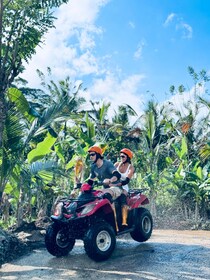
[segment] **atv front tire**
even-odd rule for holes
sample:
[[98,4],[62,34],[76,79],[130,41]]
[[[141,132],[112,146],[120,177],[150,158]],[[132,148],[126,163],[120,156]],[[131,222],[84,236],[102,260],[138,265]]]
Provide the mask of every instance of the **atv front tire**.
[[69,238],[68,233],[68,231],[64,228],[54,223],[55,224],[52,224],[47,228],[45,238],[45,244],[48,251],[48,252],[54,256],[59,257],[68,255],[68,254],[73,248],[75,243],[75,239],[71,238]]
[[115,248],[116,242],[116,238],[114,230],[108,223],[104,222],[98,222],[89,228],[87,232],[84,237],[84,247],[87,254],[90,258],[96,261],[102,261],[108,259],[111,255]]
[[149,239],[152,233],[153,226],[153,222],[152,217],[150,213],[147,209],[143,208],[137,208],[134,214],[134,219],[135,227],[134,231],[130,233],[131,237],[136,241],[139,242],[143,242]]

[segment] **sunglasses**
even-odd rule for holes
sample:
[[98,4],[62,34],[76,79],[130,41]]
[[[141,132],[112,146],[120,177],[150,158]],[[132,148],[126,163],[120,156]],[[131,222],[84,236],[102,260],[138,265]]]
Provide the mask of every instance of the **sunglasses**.
[[89,156],[92,157],[96,155],[95,153],[90,153]]
[[122,155],[120,155],[120,158],[126,158],[126,156]]

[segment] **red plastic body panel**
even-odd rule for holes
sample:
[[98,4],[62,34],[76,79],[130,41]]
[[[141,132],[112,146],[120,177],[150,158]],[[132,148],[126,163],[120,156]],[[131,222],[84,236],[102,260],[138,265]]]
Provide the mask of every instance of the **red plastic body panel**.
[[127,199],[127,203],[130,208],[130,209],[139,208],[140,204],[141,205],[149,204],[149,199],[143,194],[139,194],[141,193],[137,194],[136,194]]

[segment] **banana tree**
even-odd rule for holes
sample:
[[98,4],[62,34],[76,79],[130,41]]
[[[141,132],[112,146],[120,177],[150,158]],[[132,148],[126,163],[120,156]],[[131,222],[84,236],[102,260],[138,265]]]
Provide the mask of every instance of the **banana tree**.
[[[9,121],[7,127],[9,132],[4,136],[5,141],[4,146],[5,148],[1,155],[1,194],[3,192],[12,172],[17,168],[17,163],[21,167],[26,166],[31,163],[44,158],[50,158],[54,153],[55,156],[56,149],[54,151],[55,142],[57,141],[59,130],[63,126],[58,126],[56,125],[71,118],[71,115],[76,115],[75,111],[71,112],[70,107],[75,104],[75,96],[67,98],[65,95],[60,101],[60,102],[43,109],[40,113],[31,109],[27,101],[21,92],[17,89],[8,89],[8,97],[13,107],[11,107],[11,111],[18,114],[15,119],[15,126],[17,133],[21,134],[21,137],[15,137],[15,130],[8,134],[11,130],[11,121]],[[23,180],[19,182],[19,188],[22,188],[25,181]],[[13,143],[14,150],[11,150],[12,140],[16,140],[18,143]],[[21,174],[26,174],[20,167],[20,180],[21,178]],[[11,118],[12,113],[8,112],[8,119]],[[13,158],[18,157],[18,161]],[[20,201],[21,199],[21,190],[20,192]],[[17,150],[15,154],[15,149]]]
[[175,142],[172,146],[177,156],[177,158],[174,157],[173,168],[172,174],[174,174],[173,178],[170,178],[170,182],[172,182],[178,187],[178,191],[177,195],[178,199],[180,199],[185,210],[185,214],[186,218],[189,218],[188,212],[192,210],[194,211],[194,219],[197,224],[199,219],[199,215],[201,208],[200,206],[202,201],[203,201],[208,197],[207,194],[209,194],[209,163],[203,164],[201,160],[197,157],[193,156],[193,157],[189,155],[188,143],[188,139],[185,135],[181,138],[180,136],[181,142]]
[[[25,136],[22,132],[26,129],[23,125],[23,122],[20,122],[21,118],[20,114],[16,112],[14,108],[10,108],[6,121],[6,129],[7,133],[4,139],[6,139],[4,145],[4,153],[0,154],[1,162],[1,186],[5,186],[3,190],[13,201],[13,205],[16,212],[17,221],[17,225],[20,225],[22,223],[23,215],[23,207],[25,207],[26,203],[30,204],[27,198],[30,198],[30,193],[32,182],[36,183],[37,179],[41,188],[40,182],[43,182],[45,176],[46,176],[44,172],[51,172],[55,170],[54,164],[52,162],[43,164],[42,162],[41,168],[39,164],[39,169],[32,179],[29,180],[29,174],[32,178],[32,170],[29,163],[27,159],[27,150],[25,147],[23,140]],[[47,152],[45,151],[40,152],[39,160]],[[49,152],[50,140],[49,142],[47,151]],[[45,149],[47,146],[45,141],[45,143]],[[36,156],[39,154],[37,151]],[[32,169],[35,171],[35,168]]]
[[196,211],[194,216],[197,221],[199,217],[199,210],[200,203],[203,198],[203,190],[198,186],[203,183],[196,177],[197,173],[196,168],[203,168],[208,163],[209,153],[208,136],[210,131],[209,128],[209,103],[203,96],[201,99],[201,93],[206,94],[205,84],[210,80],[207,72],[203,70],[197,74],[191,66],[188,70],[194,82],[194,86],[188,94],[183,86],[179,86],[177,91],[173,85],[171,88],[171,93],[178,95],[183,99],[184,94],[189,95],[190,93],[191,99],[186,98],[181,105],[171,101],[167,105],[168,111],[170,113],[173,137],[169,143],[172,149],[169,157],[172,163],[171,170],[173,176],[169,179],[177,185],[179,194],[182,200],[182,204],[185,209],[186,217],[187,215],[187,208]]

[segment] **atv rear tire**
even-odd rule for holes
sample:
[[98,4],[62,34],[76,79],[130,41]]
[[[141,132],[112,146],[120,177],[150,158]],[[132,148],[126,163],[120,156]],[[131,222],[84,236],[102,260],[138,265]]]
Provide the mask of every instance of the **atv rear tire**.
[[134,215],[135,228],[134,231],[130,233],[131,237],[136,241],[139,242],[143,242],[149,239],[152,233],[153,226],[153,222],[152,217],[150,213],[147,209],[143,208],[137,208]]
[[68,254],[73,248],[75,243],[75,239],[71,238],[69,238],[68,233],[68,231],[64,228],[54,223],[55,224],[52,224],[47,228],[45,238],[45,244],[48,251],[48,252],[54,256],[59,257],[68,255]]
[[116,242],[116,238],[114,230],[108,223],[104,222],[98,222],[89,228],[87,232],[84,237],[84,247],[87,254],[90,258],[96,261],[102,261],[108,259],[111,255],[115,248]]

